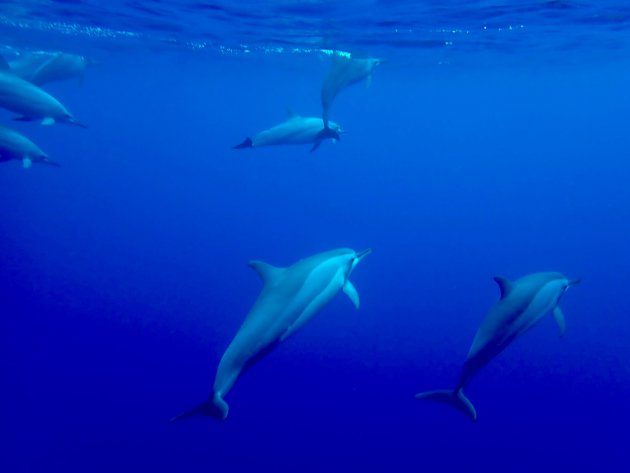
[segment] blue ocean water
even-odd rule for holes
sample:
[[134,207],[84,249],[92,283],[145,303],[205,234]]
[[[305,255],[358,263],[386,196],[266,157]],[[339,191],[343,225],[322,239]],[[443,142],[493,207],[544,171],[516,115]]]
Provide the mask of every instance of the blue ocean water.
[[[628,300],[630,181],[628,118],[630,111],[630,9],[625,2],[361,1],[333,2],[53,1],[20,0],[0,4],[1,52],[8,58],[23,50],[63,50],[96,59],[83,78],[44,86],[90,128],[13,122],[11,113],[0,110],[0,123],[27,135],[63,167],[22,168],[18,162],[0,163],[0,304],[3,362],[1,472],[172,471],[526,471],[626,471],[630,388]],[[242,376],[229,394],[230,416],[223,422],[201,417],[171,424],[168,419],[202,401],[210,392],[217,363],[262,287],[246,263],[254,258],[284,267],[306,256],[337,247],[374,250],[351,275],[362,301],[358,312],[342,293],[302,330]],[[549,269],[583,281],[561,299],[568,330],[563,339],[549,316],[483,369],[466,390],[480,414],[476,424],[449,407],[413,399],[416,392],[453,386],[480,321],[499,295],[492,277],[499,274],[512,278]],[[285,119],[287,106],[309,117],[321,115],[319,92],[334,50],[384,58],[370,83],[351,86],[336,99],[331,116],[347,130],[340,141],[309,154],[309,146],[280,146],[246,150],[230,149],[244,138]]]

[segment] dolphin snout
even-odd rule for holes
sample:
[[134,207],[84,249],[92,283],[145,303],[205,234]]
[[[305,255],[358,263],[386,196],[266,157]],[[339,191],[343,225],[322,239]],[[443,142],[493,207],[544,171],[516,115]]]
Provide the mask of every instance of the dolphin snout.
[[361,259],[366,256],[372,252],[372,250],[373,249],[369,248],[362,251],[356,253],[356,259],[360,260]]

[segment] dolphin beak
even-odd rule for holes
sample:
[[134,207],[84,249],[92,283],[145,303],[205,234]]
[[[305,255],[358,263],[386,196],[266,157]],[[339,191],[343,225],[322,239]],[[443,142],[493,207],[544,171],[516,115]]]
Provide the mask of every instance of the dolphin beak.
[[568,285],[570,287],[579,284],[582,282],[581,279],[579,279],[569,280]]
[[362,258],[366,256],[372,252],[372,249],[370,248],[367,249],[356,253],[356,255],[355,259],[359,262]]

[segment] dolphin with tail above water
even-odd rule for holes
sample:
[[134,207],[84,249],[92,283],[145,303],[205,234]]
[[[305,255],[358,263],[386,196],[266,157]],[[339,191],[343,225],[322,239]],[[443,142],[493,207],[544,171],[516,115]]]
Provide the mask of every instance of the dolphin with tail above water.
[[338,249],[317,254],[302,260],[286,268],[280,268],[258,261],[248,263],[259,275],[264,285],[261,293],[238,331],[223,355],[217,370],[212,393],[208,400],[188,411],[170,420],[174,421],[197,415],[204,415],[224,420],[228,414],[228,405],[224,399],[243,370],[258,360],[299,329],[327,305],[341,289],[348,296],[358,309],[359,303],[359,296],[349,278],[355,267],[371,250],[366,250],[358,253],[350,249]]
[[473,420],[477,419],[476,409],[463,392],[475,374],[514,340],[536,324],[548,313],[552,313],[563,336],[565,331],[565,321],[564,316],[558,304],[561,297],[569,287],[577,284],[580,280],[570,280],[561,274],[554,272],[542,272],[532,274],[512,282],[502,277],[494,277],[499,286],[501,294],[499,301],[488,312],[476,334],[461,373],[458,383],[454,389],[423,392],[415,395],[416,399],[429,399],[451,405],[469,416]]
[[241,143],[233,147],[233,149],[255,148],[263,146],[291,144],[313,144],[311,151],[315,151],[320,145],[323,140],[328,138],[338,141],[342,132],[341,126],[331,121],[330,126],[331,133],[330,136],[318,137],[323,125],[322,119],[317,117],[303,117],[294,113],[291,109],[288,109],[288,118],[283,122],[273,127],[259,133],[252,139],[248,137]]

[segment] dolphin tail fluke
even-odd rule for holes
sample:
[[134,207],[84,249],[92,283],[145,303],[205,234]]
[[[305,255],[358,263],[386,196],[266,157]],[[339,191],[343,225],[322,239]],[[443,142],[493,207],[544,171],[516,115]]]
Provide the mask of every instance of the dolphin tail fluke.
[[229,409],[228,405],[219,394],[215,394],[212,398],[207,400],[191,409],[171,418],[169,422],[176,422],[190,417],[203,416],[212,417],[221,420],[226,419]]
[[440,390],[423,392],[415,395],[415,399],[428,399],[447,404],[454,407],[468,416],[474,421],[476,421],[477,417],[476,409],[469,399],[463,393],[462,389],[458,389],[454,390]]
[[232,147],[234,149],[242,149],[249,148],[253,147],[253,143],[251,139],[252,138],[247,137],[243,142],[239,144]]

